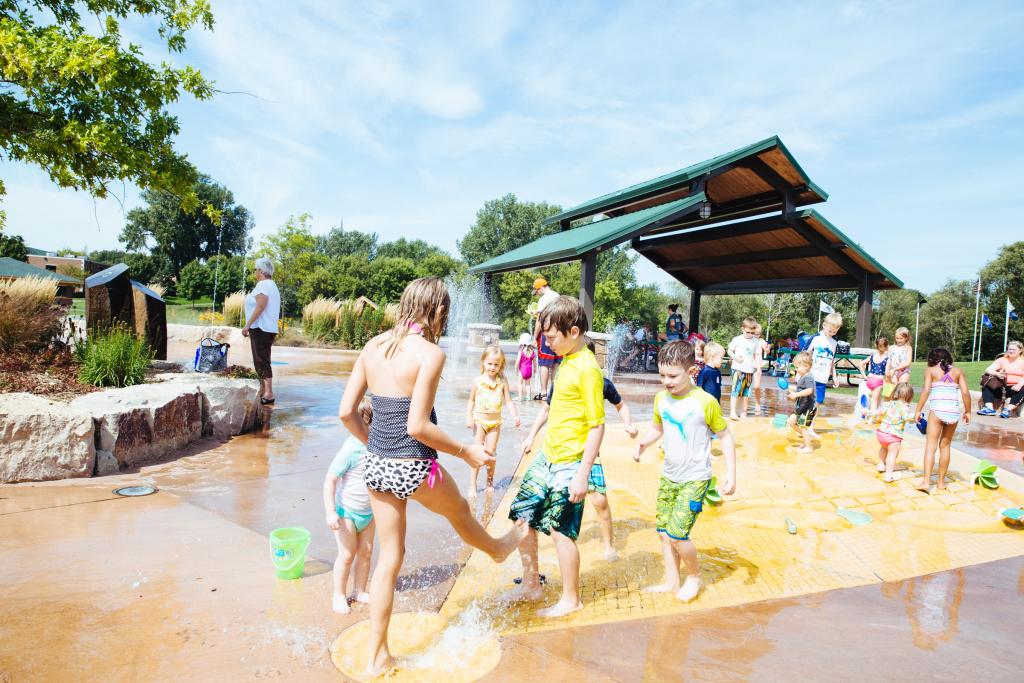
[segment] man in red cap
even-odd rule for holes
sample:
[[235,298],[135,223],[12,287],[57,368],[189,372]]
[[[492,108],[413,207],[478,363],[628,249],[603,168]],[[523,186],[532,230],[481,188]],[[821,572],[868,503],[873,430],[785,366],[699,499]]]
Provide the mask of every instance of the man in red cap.
[[533,282],[534,295],[540,297],[537,306],[538,317],[535,325],[534,336],[538,341],[538,362],[540,375],[541,393],[535,395],[534,400],[543,400],[548,394],[549,381],[552,380],[555,367],[560,361],[561,357],[556,355],[548,345],[540,326],[540,312],[553,301],[559,298],[559,293],[550,288],[547,281],[542,277],[538,277]]

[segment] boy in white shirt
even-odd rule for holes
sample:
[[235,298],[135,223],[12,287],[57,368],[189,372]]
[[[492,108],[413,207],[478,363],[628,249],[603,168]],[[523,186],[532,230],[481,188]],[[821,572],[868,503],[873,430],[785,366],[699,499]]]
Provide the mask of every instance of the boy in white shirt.
[[[824,403],[828,384],[831,380],[834,387],[839,388],[839,381],[838,376],[835,372],[835,359],[837,344],[835,337],[842,325],[843,321],[841,314],[834,312],[827,315],[823,321],[821,331],[813,337],[807,349],[812,361],[811,373],[815,381],[815,401],[818,406]],[[809,423],[807,425],[810,437],[815,439],[819,438]]]
[[[732,399],[730,405],[730,419],[737,420],[746,415],[752,380],[755,370],[755,360],[760,342],[754,335],[758,322],[752,317],[746,317],[743,321],[741,327],[741,334],[733,338],[728,347],[728,352],[731,362],[732,388]],[[737,414],[737,403],[741,404],[741,411]]]

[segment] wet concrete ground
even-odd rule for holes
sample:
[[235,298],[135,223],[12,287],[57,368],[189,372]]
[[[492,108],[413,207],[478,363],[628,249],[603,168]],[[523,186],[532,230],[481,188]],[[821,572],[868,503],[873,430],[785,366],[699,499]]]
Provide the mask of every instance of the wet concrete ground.
[[[278,400],[267,429],[223,444],[204,441],[179,458],[113,477],[0,487],[0,549],[6,565],[0,593],[0,680],[152,680],[156,679],[229,680],[270,677],[292,680],[338,680],[327,655],[327,645],[346,627],[366,617],[361,607],[345,618],[330,612],[330,569],[335,543],[324,526],[320,489],[324,471],[345,434],[335,415],[349,361],[343,353],[275,348]],[[872,675],[887,681],[912,678],[1018,680],[1016,623],[1024,610],[1024,559],[1016,558],[909,580],[661,618],[505,637],[500,662],[488,680],[521,680],[543,660],[547,676],[604,680],[775,680],[792,675],[845,681]],[[409,519],[408,551],[396,609],[437,610],[467,554],[443,521],[413,506]],[[314,533],[303,581],[275,581],[266,536],[274,527],[304,525]],[[966,433],[965,447],[1008,468],[1020,464],[1020,432],[1007,428]],[[454,433],[461,429],[468,373],[452,371],[439,391],[438,410],[443,425]],[[538,406],[522,404],[525,427],[502,434],[497,480],[505,487],[518,462],[517,446]],[[648,418],[655,385],[620,386],[638,419]],[[118,485],[153,482],[161,492],[144,499],[117,498],[109,492]],[[469,478],[462,462],[445,457],[444,464],[461,483]],[[502,487],[493,501],[480,500],[482,516],[497,506]],[[845,414],[849,409],[835,401],[823,414]]]

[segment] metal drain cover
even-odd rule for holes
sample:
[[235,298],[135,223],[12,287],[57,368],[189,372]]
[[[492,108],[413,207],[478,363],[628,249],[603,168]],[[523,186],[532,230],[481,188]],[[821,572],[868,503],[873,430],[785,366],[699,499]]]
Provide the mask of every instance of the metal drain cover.
[[153,486],[143,485],[139,485],[135,486],[131,486],[121,487],[113,490],[113,493],[120,496],[134,497],[150,495],[156,492],[157,488]]

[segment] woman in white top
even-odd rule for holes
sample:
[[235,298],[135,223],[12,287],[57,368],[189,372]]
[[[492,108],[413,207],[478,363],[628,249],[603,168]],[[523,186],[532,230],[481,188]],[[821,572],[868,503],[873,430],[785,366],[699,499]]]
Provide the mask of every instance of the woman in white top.
[[271,349],[278,330],[281,302],[279,289],[273,280],[274,266],[268,258],[260,258],[255,261],[254,272],[257,283],[252,291],[246,296],[244,304],[246,322],[242,330],[242,335],[250,338],[254,368],[261,382],[260,398],[263,405],[275,403],[275,398],[272,386]]

